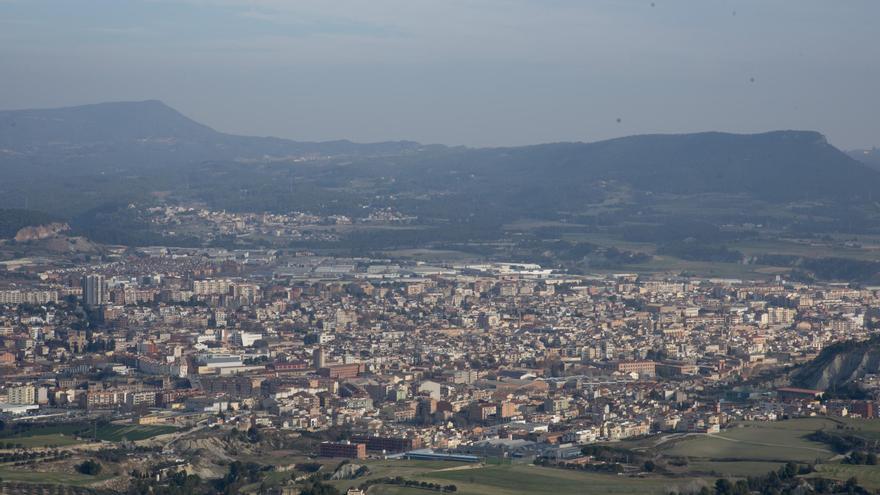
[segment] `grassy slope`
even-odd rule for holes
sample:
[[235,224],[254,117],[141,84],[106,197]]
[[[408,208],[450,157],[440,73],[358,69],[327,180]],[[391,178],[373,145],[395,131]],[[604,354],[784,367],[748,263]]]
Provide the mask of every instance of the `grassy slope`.
[[834,455],[827,445],[807,440],[805,436],[824,426],[828,427],[833,423],[820,419],[805,419],[773,423],[751,422],[744,423],[739,427],[731,428],[719,434],[709,436],[703,435],[689,437],[662,447],[661,451],[667,455],[688,457],[703,460],[780,461],[812,462],[817,459],[828,459]]
[[108,479],[113,476],[111,474],[101,474],[97,476],[89,476],[76,473],[53,472],[39,471],[27,471],[10,469],[8,466],[0,466],[0,477],[5,481],[12,481],[30,483],[51,483],[78,486],[84,486]]
[[656,477],[646,478],[635,478],[623,476],[572,471],[528,465],[507,465],[468,470],[445,471],[426,474],[421,478],[431,481],[457,484],[459,493],[468,494],[505,495],[522,494],[541,494],[556,495],[561,493],[604,494],[666,493],[672,488],[691,482],[687,480]]
[[[444,484],[456,484],[459,493],[466,495],[514,495],[576,493],[591,494],[610,493],[614,494],[665,493],[671,488],[694,483],[694,479],[666,478],[661,477],[639,478],[538,467],[530,465],[503,465],[485,466],[454,463],[450,462],[396,461],[366,461],[372,471],[370,476],[351,481],[330,482],[343,492],[349,487],[356,486],[370,478],[401,476],[405,478]],[[418,494],[433,493],[425,490],[388,485],[377,485],[370,489],[370,494]]]

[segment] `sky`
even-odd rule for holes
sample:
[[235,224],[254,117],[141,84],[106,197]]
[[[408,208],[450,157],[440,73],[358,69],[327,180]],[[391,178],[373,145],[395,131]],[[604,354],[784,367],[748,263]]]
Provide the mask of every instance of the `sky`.
[[225,132],[309,140],[349,139],[362,142],[403,139],[455,145],[495,146],[564,141],[592,141],[633,134],[707,131],[756,132],[780,129],[808,129],[823,132],[835,146],[848,149],[880,145],[880,0],[443,0],[0,0],[0,109],[42,108],[111,101],[159,99],[194,119]]

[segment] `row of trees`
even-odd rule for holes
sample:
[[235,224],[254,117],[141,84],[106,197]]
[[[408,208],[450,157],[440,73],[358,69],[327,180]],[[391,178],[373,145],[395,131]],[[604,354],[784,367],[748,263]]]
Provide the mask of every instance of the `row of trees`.
[[457,486],[453,484],[445,485],[423,481],[410,480],[399,477],[393,477],[377,478],[366,481],[358,487],[362,490],[367,491],[371,486],[379,484],[385,484],[401,486],[412,488],[417,488],[445,493],[452,493],[457,491]]
[[717,480],[712,488],[703,486],[697,495],[748,495],[752,494],[773,495],[788,493],[811,493],[828,494],[845,493],[855,495],[866,495],[870,492],[858,484],[857,478],[851,478],[844,482],[822,478],[802,478],[798,476],[814,473],[813,465],[799,465],[789,461],[777,471],[772,471],[765,475],[734,481],[724,478]]

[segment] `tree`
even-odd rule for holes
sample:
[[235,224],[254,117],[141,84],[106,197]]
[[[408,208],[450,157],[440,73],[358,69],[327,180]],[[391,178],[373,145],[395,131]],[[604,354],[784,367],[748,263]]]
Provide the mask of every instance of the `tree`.
[[715,486],[715,491],[716,495],[732,495],[733,491],[733,484],[727,479],[721,478],[716,481]]
[[846,480],[845,487],[846,488],[848,493],[855,493],[855,491],[858,486],[858,481],[856,477],[850,477],[850,478]]
[[83,474],[92,476],[96,476],[101,472],[102,466],[98,463],[90,459],[89,459],[77,466],[77,471]]
[[301,492],[301,495],[340,495],[340,492],[336,488],[331,485],[324,484],[319,481],[314,482],[305,486]]
[[788,462],[780,468],[779,473],[779,477],[784,480],[793,478],[797,473],[797,466],[792,462]]

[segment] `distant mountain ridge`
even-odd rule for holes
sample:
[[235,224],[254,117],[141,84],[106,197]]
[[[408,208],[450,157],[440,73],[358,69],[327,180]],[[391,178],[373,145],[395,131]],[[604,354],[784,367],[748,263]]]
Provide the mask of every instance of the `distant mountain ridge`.
[[[406,208],[417,215],[441,221],[464,221],[478,215],[497,224],[520,217],[558,218],[561,212],[574,216],[606,201],[615,202],[615,222],[664,222],[663,212],[652,212],[660,197],[712,195],[777,203],[804,201],[808,208],[823,208],[801,217],[833,227],[838,218],[857,219],[860,226],[875,224],[874,200],[880,200],[880,173],[830,145],[821,134],[811,131],[778,131],[756,134],[705,133],[632,136],[590,143],[575,142],[499,148],[470,148],[427,145],[406,141],[360,144],[347,141],[301,142],[277,138],[238,136],[219,132],[195,121],[156,100],[106,103],[56,109],[0,111],[0,172],[6,181],[0,184],[0,206],[35,205],[53,213],[69,214],[72,198],[80,211],[111,201],[126,203],[155,191],[175,192],[179,198],[205,201],[221,208],[261,208],[276,211],[319,208],[340,212],[354,201]],[[744,202],[737,206],[736,199],[727,199],[735,222],[752,216]],[[829,201],[847,208],[831,212],[820,202]],[[57,191],[56,197],[46,197],[45,190]]]
[[123,102],[105,103],[50,109],[0,111],[0,128],[4,129],[0,137],[0,147],[15,149],[50,143],[69,144],[131,140],[173,138],[184,140],[213,139],[219,133],[207,126],[194,121],[157,100],[149,100],[137,102]]
[[783,199],[819,197],[869,193],[871,188],[880,185],[880,175],[830,145],[821,134],[811,131],[775,131],[766,133],[743,135],[714,132],[674,135],[638,135],[591,143],[558,143],[517,148],[464,151],[463,172],[488,175],[504,181],[513,179],[532,186],[543,183],[564,188],[591,181],[620,181],[644,191],[686,194],[711,192],[738,193],[747,191],[765,199]]
[[182,163],[214,160],[256,159],[270,157],[317,155],[378,155],[413,151],[423,147],[418,143],[407,141],[361,144],[343,140],[320,142],[299,142],[280,138],[240,136],[220,132],[195,121],[157,100],[114,102],[50,109],[0,111],[0,158],[20,164],[28,160],[62,162],[85,162],[78,165],[99,168],[107,165],[134,169],[155,163]]

